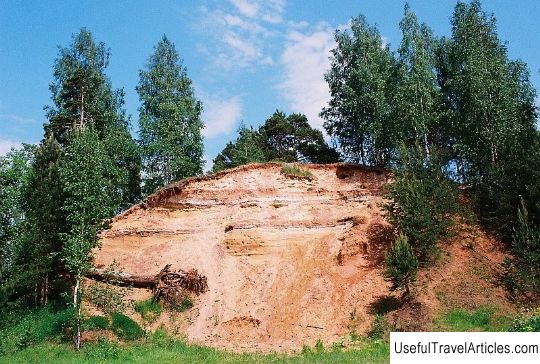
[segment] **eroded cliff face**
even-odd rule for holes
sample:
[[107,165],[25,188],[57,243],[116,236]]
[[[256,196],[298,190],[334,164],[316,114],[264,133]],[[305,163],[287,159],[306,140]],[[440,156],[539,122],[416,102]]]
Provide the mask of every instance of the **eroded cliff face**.
[[271,350],[300,349],[304,343],[312,345],[319,339],[327,343],[336,341],[352,330],[364,333],[371,322],[370,304],[389,291],[381,273],[384,250],[392,231],[382,213],[382,188],[391,178],[388,172],[346,164],[300,166],[312,173],[313,179],[296,179],[282,175],[280,164],[251,164],[208,177],[196,178],[170,186],[114,219],[111,228],[102,234],[102,249],[96,252],[95,266],[106,267],[115,261],[125,272],[154,275],[167,264],[184,269],[195,268],[208,279],[209,291],[199,296],[193,309],[183,318],[162,317],[168,327],[174,326],[191,341],[238,350]]
[[[280,164],[252,164],[210,176],[188,179],[167,187],[115,218],[110,229],[102,233],[102,249],[95,252],[95,267],[104,268],[115,261],[124,272],[139,275],[155,275],[167,264],[172,264],[173,269],[196,269],[207,278],[209,291],[196,297],[194,307],[187,312],[164,312],[148,329],[165,325],[171,333],[185,336],[189,341],[236,351],[283,351],[300,350],[304,344],[313,345],[320,339],[327,345],[342,340],[351,332],[366,334],[376,313],[387,313],[388,321],[403,330],[434,330],[434,316],[449,307],[462,307],[473,309],[487,305],[509,312],[516,311],[499,282],[499,268],[506,255],[503,245],[476,226],[467,225],[456,216],[456,234],[441,244],[440,260],[419,272],[415,300],[404,304],[396,294],[390,292],[382,274],[384,253],[393,236],[392,227],[385,221],[382,207],[384,186],[392,179],[388,172],[346,164],[324,165],[300,165],[314,176],[311,180],[283,176]],[[136,300],[151,297],[150,290],[132,289],[130,298]],[[140,315],[128,310],[129,314],[140,321]]]

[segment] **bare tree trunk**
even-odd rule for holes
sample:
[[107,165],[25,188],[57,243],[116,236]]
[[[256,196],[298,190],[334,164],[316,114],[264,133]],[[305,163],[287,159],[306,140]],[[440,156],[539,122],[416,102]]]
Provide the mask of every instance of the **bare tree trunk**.
[[44,279],[41,283],[40,296],[40,305],[42,305],[44,304],[45,290],[45,281]]
[[84,86],[82,86],[81,89],[81,106],[80,123],[80,128],[81,130],[84,129]]
[[34,306],[37,307],[38,305],[38,283],[35,284],[34,295]]
[[49,285],[48,274],[47,272],[45,279],[44,296],[44,304],[47,305],[48,301],[48,291]]
[[76,283],[74,290],[73,299],[73,304],[76,311],[76,325],[75,346],[78,351],[80,348],[81,339],[80,320],[81,309],[79,299],[78,300],[80,285],[80,278],[81,277],[77,276]]

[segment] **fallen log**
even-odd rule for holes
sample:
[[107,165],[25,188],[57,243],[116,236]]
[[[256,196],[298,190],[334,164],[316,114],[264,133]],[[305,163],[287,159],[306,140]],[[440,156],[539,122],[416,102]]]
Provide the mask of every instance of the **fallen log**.
[[130,286],[140,288],[153,288],[156,284],[156,276],[144,276],[123,272],[112,272],[106,269],[94,268],[86,273],[86,277],[92,279],[96,281],[110,283],[119,286]]
[[94,280],[116,285],[152,289],[155,300],[163,300],[173,303],[180,300],[189,292],[198,295],[208,291],[207,277],[199,274],[196,269],[192,269],[185,271],[180,269],[175,272],[170,270],[171,265],[167,264],[159,273],[153,276],[145,276],[132,274],[124,272],[116,272],[106,269],[93,268],[87,273],[86,277]]
[[140,288],[153,288],[157,283],[156,276],[148,276],[136,275],[124,272],[112,272],[106,269],[92,268],[86,275],[86,277],[97,281],[104,282],[111,284],[123,286],[130,286]]

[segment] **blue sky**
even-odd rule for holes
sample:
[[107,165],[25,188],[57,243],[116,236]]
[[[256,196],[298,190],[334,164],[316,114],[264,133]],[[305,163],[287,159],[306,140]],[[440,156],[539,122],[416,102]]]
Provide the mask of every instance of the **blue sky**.
[[[328,99],[328,89],[322,77],[328,66],[329,51],[333,48],[333,30],[345,26],[352,16],[364,13],[369,22],[377,24],[381,33],[395,50],[400,41],[399,22],[402,16],[404,1],[390,0],[292,1],[288,0],[116,1],[37,1],[3,0],[0,6],[0,154],[22,142],[36,143],[42,138],[42,126],[45,121],[43,106],[50,104],[48,85],[52,79],[52,66],[60,45],[66,46],[70,43],[71,34],[86,26],[98,41],[103,41],[111,50],[110,64],[107,72],[115,88],[123,87],[126,92],[126,109],[132,117],[133,132],[137,130],[138,98],[135,90],[139,72],[152,52],[153,46],[164,33],[175,43],[194,84],[196,94],[204,103],[205,139],[205,156],[209,161],[233,138],[240,123],[258,126],[277,108],[284,111],[305,113],[313,126],[320,127],[322,122],[317,115]],[[540,0],[483,0],[483,9],[496,13],[500,38],[508,42],[509,57],[523,59],[529,66],[535,87],[540,90],[540,48],[536,39],[540,31]],[[456,0],[409,0],[410,5],[421,21],[428,23],[437,35],[449,35],[450,29],[449,19]]]

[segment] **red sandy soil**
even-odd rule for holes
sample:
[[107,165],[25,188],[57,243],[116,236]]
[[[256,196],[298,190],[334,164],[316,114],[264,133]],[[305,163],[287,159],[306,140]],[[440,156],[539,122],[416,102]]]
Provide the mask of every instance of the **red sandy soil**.
[[[209,291],[195,298],[195,307],[186,313],[164,314],[151,327],[163,324],[192,342],[238,351],[288,351],[300,349],[304,344],[313,345],[319,339],[328,344],[342,340],[349,332],[367,333],[375,314],[386,301],[396,300],[382,276],[384,253],[393,236],[392,227],[384,220],[383,199],[384,187],[392,178],[388,172],[347,164],[319,165],[299,165],[313,174],[312,180],[283,176],[280,164],[251,164],[209,176],[189,179],[167,187],[115,218],[110,229],[102,233],[102,247],[95,255],[95,267],[106,267],[115,261],[123,271],[135,274],[155,275],[167,264],[186,270],[194,267],[208,279]],[[436,266],[420,273],[417,303],[389,314],[404,328],[429,329],[433,315],[443,306],[459,305],[473,308],[488,303],[512,309],[502,290],[494,288],[497,266],[505,257],[497,242],[477,229],[462,225],[456,237],[444,245],[442,258]],[[132,299],[150,296],[149,290],[133,290]]]

